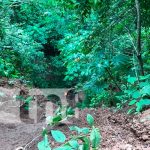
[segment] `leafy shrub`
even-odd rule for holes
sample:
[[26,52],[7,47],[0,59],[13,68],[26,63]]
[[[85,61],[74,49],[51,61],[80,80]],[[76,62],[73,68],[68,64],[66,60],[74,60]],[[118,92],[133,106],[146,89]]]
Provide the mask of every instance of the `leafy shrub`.
[[77,132],[77,135],[72,135],[68,138],[66,138],[65,134],[58,130],[51,130],[49,134],[45,128],[43,131],[43,139],[42,141],[38,143],[38,150],[50,150],[52,149],[50,144],[49,143],[48,137],[51,133],[51,135],[56,142],[61,144],[61,146],[53,149],[56,150],[79,150],[77,149],[84,150],[90,150],[91,148],[94,150],[99,149],[101,140],[101,136],[99,130],[99,129],[94,126],[94,118],[89,114],[87,114],[87,123],[89,124],[90,128],[85,127],[81,128],[77,127],[78,126],[73,126],[69,127],[70,131],[74,131]]
[[68,119],[66,118],[70,117],[75,114],[74,108],[73,110],[71,107],[65,106],[57,106],[59,107],[55,110],[54,115],[53,117],[49,116],[46,118],[47,122],[47,123],[49,126],[53,126],[58,124],[62,121]]
[[103,93],[97,94],[96,95],[92,97],[90,104],[90,107],[99,107],[103,105],[108,106],[106,107],[111,106],[112,106],[111,101],[111,99],[109,93],[105,91],[101,92]]
[[126,77],[127,83],[127,84],[122,86],[123,91],[120,94],[116,95],[114,96],[121,102],[117,104],[117,106],[120,110],[121,109],[125,106],[125,108],[127,104],[129,108],[128,113],[138,113],[144,110],[145,108],[150,106],[150,75],[146,75],[144,76],[140,76],[139,79],[136,77],[130,76]]
[[140,83],[138,83],[138,79],[134,77],[130,77],[129,75],[128,80],[129,87],[126,91],[125,89],[125,94],[128,94],[130,99],[129,106],[133,107],[130,109],[129,109],[128,113],[134,112],[134,111],[138,113],[142,111],[145,107],[150,106],[150,85],[149,83],[150,79],[150,75],[145,75],[147,76],[140,76],[140,80],[139,78]]
[[22,106],[24,110],[29,110],[29,106],[31,102],[33,99],[33,97],[29,96],[27,98],[23,98],[25,97],[20,95],[15,98],[18,100],[19,100],[21,105],[20,106],[21,108]]
[[4,51],[0,51],[0,76],[11,78],[19,78],[21,75],[18,67],[19,63],[19,58],[17,52],[16,52],[12,50],[2,50]]

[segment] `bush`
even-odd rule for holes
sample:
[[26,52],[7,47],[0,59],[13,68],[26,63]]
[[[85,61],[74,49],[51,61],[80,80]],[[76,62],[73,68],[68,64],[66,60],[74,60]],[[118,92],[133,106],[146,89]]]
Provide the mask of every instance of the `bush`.
[[48,136],[51,135],[56,142],[61,144],[61,146],[53,149],[56,150],[79,150],[77,149],[84,150],[92,150],[90,149],[94,150],[99,149],[101,141],[101,136],[99,130],[99,129],[94,126],[94,118],[89,114],[87,114],[87,119],[86,117],[87,122],[90,127],[90,128],[85,127],[81,128],[77,127],[78,126],[73,126],[69,127],[70,131],[74,131],[77,132],[77,135],[70,135],[70,137],[66,138],[65,134],[58,130],[51,130],[49,134],[45,128],[43,131],[43,139],[42,141],[38,143],[38,150],[51,150],[51,146],[49,143]]

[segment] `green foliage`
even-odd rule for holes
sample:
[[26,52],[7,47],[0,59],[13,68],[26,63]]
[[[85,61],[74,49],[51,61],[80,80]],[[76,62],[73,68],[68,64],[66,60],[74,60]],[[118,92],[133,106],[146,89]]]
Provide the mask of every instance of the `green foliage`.
[[87,128],[80,128],[76,126],[72,126],[68,128],[71,130],[69,131],[75,131],[79,134],[83,133],[84,134],[88,134],[89,133],[89,129]]
[[0,76],[2,76],[10,78],[19,78],[21,76],[19,71],[17,67],[19,63],[19,58],[17,53],[11,50],[3,50],[5,51],[0,51],[0,65],[1,63],[0,68]]
[[97,128],[93,127],[93,128],[90,135],[90,139],[92,144],[92,148],[97,148],[99,146],[101,137],[100,134],[99,130]]
[[55,130],[51,130],[52,137],[54,138],[56,142],[63,143],[65,142],[66,138],[66,137],[61,131]]
[[[149,79],[149,75],[145,75],[147,76],[140,76],[139,80],[135,77],[130,77],[129,75],[127,79],[128,83],[128,89],[126,89],[123,93],[128,95],[128,99],[130,100],[128,105],[131,107],[128,112],[128,113],[132,113],[134,112],[138,113],[142,111],[145,108],[149,106],[150,106],[150,101],[149,97],[150,93],[149,86],[150,88]],[[139,82],[141,83],[138,83]]]
[[49,136],[45,135],[43,141],[39,142],[38,145],[38,150],[51,150],[48,140],[48,137]]
[[[62,145],[56,148],[53,149],[56,150],[79,150],[77,149],[84,150],[90,150],[92,148],[94,150],[98,149],[100,147],[101,139],[100,131],[94,125],[94,118],[89,114],[87,114],[87,121],[91,128],[85,128],[87,127],[80,128],[76,126],[72,126],[69,128],[71,132],[72,131],[76,131],[77,133],[77,135],[70,135],[70,137],[66,138],[66,136],[61,131],[57,130],[51,130],[51,135],[55,141],[62,144]],[[40,142],[38,144],[38,149],[41,150],[45,148],[47,150],[47,149],[50,150],[51,148],[47,138],[49,134],[48,134],[46,130],[45,129],[43,130],[44,134],[43,133],[44,139]]]
[[33,97],[31,96],[26,97],[28,98],[24,98],[24,97],[20,95],[15,98],[21,102],[22,105],[23,103],[23,107],[25,110],[29,110],[29,105],[33,99]]
[[[95,107],[99,106],[103,104],[107,106],[117,106],[121,108],[129,99],[130,95],[123,94],[124,89],[127,90],[128,88],[127,82],[131,84],[135,82],[135,78],[139,78],[140,74],[140,69],[138,59],[135,53],[137,52],[134,38],[136,35],[135,25],[133,24],[134,16],[137,14],[133,14],[132,11],[134,3],[130,1],[128,1],[122,5],[121,1],[114,1],[116,0],[104,4],[103,2],[95,1],[91,1],[86,4],[83,12],[84,19],[84,23],[79,19],[70,21],[70,26],[65,26],[68,27],[69,33],[65,34],[63,39],[58,42],[58,46],[62,53],[67,70],[65,80],[68,81],[77,81],[77,87],[87,91],[89,91],[89,93],[93,93],[93,95],[87,104],[87,106]],[[144,62],[148,61],[148,60],[144,52],[148,53],[148,47],[143,46],[142,54]],[[143,27],[142,29],[143,37],[141,42],[146,42],[148,38],[144,35],[148,35]],[[80,28],[76,27],[76,31],[72,25],[79,24],[80,22]],[[132,98],[135,98],[139,96],[138,92],[134,93]],[[150,71],[146,70],[144,71],[148,75]],[[145,68],[148,68],[147,63],[145,63]],[[79,12],[75,12],[77,17]],[[80,6],[77,8],[83,10]]]
[[87,121],[90,126],[93,126],[94,122],[94,118],[89,114],[87,114]]
[[[15,25],[11,25],[7,31],[6,30],[6,35],[0,44],[1,44],[2,48],[2,50],[0,50],[1,54],[0,56],[7,60],[9,62],[6,64],[5,65],[10,68],[10,66],[14,66],[15,70],[17,70],[18,73],[16,74],[20,74],[16,77],[23,77],[34,84],[36,84],[38,78],[40,78],[42,81],[45,76],[45,72],[46,66],[44,63],[44,57],[43,53],[38,50],[41,48],[40,44],[36,43],[24,30],[20,29]],[[9,72],[9,77],[13,76],[13,72]],[[6,46],[6,48],[8,47],[11,49],[9,50],[5,49]],[[39,82],[38,80],[38,84],[42,84]]]
[[108,93],[110,92],[104,91],[99,94],[94,95],[94,94],[89,97],[90,99],[90,107],[99,107],[103,105],[109,106],[112,104],[110,104],[112,99],[110,98],[113,96]]
[[46,118],[48,126],[49,124],[50,126],[59,124],[60,122],[67,119],[67,118],[72,116],[73,114],[74,116],[74,110],[73,109],[69,107],[70,108],[63,106],[59,106],[55,111],[54,116],[53,117],[49,116]]
[[[89,0],[77,1],[79,0],[47,0],[49,1],[41,0],[34,0],[25,2],[17,0],[0,1],[0,41],[0,75],[11,78],[19,78],[27,80],[33,85],[39,87],[69,87],[74,86],[87,92],[87,98],[81,107],[98,107],[103,105],[108,106],[116,106],[121,109],[125,105],[135,103],[129,107],[135,106],[131,109],[135,111],[140,111],[144,109],[145,105],[141,104],[140,100],[145,99],[149,99],[150,61],[150,40],[149,36],[150,32],[149,23],[150,22],[149,15],[150,9],[148,0],[140,1],[141,7],[140,11],[141,15],[141,40],[140,53],[138,50],[136,21],[138,20],[136,11],[134,11],[135,7],[135,1],[127,0],[126,2],[114,0],[109,1]],[[141,67],[143,68],[145,76],[141,78]],[[146,80],[142,78],[147,77]]]
[[[0,72],[2,76],[6,76],[10,78],[22,78],[28,81],[33,85],[39,87],[62,87],[66,84],[63,82],[64,74],[64,68],[61,61],[61,57],[57,58],[55,62],[44,56],[43,49],[44,44],[49,44],[49,46],[55,45],[57,40],[61,35],[57,32],[55,28],[56,26],[54,22],[54,18],[50,18],[50,14],[56,14],[53,17],[57,16],[55,20],[58,21],[61,17],[55,13],[55,9],[50,12],[48,11],[52,6],[48,3],[42,0],[38,1],[35,0],[26,2],[8,0],[0,2],[0,6],[2,9],[0,20],[1,20],[0,27],[1,27],[0,32],[0,53],[11,50],[11,53],[17,53],[16,60],[11,61],[12,55],[8,52],[7,59],[11,59],[6,62],[1,58],[2,54],[0,54],[1,69]],[[50,68],[54,69],[53,65],[57,66],[59,62],[60,63],[53,72],[50,69]],[[51,80],[51,78],[56,78],[57,75],[57,80]],[[52,77],[49,79],[50,75]]]

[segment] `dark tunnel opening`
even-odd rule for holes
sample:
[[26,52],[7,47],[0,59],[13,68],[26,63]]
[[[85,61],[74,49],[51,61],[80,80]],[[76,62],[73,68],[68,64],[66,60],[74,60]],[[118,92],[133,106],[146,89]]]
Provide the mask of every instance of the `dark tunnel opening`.
[[60,53],[60,52],[56,47],[49,43],[45,43],[47,44],[43,44],[43,49],[40,50],[43,52],[44,52],[45,57],[53,56],[54,57],[59,55]]

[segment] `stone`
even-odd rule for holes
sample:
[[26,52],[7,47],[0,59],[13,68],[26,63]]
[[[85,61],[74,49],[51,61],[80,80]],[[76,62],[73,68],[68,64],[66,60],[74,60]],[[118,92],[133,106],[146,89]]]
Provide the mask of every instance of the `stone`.
[[149,140],[149,136],[147,135],[142,135],[142,138],[144,141]]

